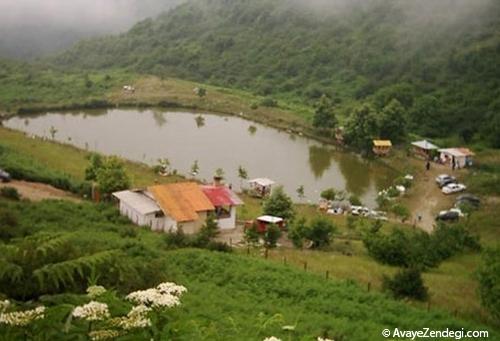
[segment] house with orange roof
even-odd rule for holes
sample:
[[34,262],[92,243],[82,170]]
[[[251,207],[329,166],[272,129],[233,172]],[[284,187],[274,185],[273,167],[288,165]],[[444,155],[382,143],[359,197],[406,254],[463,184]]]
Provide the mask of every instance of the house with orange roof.
[[143,190],[130,190],[113,193],[114,198],[118,200],[121,214],[127,217],[136,225],[150,227],[153,231],[162,232],[175,232],[181,230],[187,234],[198,233],[206,221],[209,214],[214,214],[220,229],[231,229],[236,227],[236,206],[243,204],[233,191],[224,185],[202,186],[193,182],[184,182],[151,186]]

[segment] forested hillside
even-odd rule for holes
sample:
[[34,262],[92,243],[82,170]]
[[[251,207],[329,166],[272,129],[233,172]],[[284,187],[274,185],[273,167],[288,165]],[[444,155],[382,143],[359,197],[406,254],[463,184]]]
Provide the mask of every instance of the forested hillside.
[[500,125],[500,3],[491,0],[467,1],[419,1],[417,5],[402,1],[380,0],[348,2],[333,2],[337,5],[320,5],[320,0],[311,2],[278,0],[193,0],[157,18],[139,23],[126,34],[82,42],[71,50],[55,58],[57,64],[72,67],[99,69],[114,67],[126,67],[135,71],[182,78],[250,90],[258,94],[314,104],[323,93],[332,99],[339,113],[350,113],[354,106],[365,100],[371,101],[376,109],[381,109],[394,97],[405,107],[412,131],[431,136],[447,135],[451,131],[459,132],[466,141],[478,132],[496,145],[494,126]]

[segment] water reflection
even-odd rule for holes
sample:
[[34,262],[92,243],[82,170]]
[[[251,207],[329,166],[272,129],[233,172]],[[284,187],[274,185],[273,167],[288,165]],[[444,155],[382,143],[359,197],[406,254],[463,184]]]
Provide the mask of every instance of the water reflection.
[[345,189],[349,192],[358,196],[362,195],[369,189],[373,170],[370,169],[370,163],[354,155],[343,153],[335,153],[333,156],[338,164],[340,171],[344,177],[346,182]]
[[248,131],[251,136],[254,136],[255,135],[257,131],[257,127],[253,125],[251,125],[248,127]]
[[201,115],[197,115],[195,118],[195,120],[197,128],[201,128],[205,126],[205,118]]
[[332,157],[333,157],[331,149],[322,146],[314,145],[309,146],[309,164],[310,168],[316,179],[322,178],[325,172],[331,167],[332,161]]
[[165,116],[165,112],[158,110],[154,110],[153,113],[153,117],[155,122],[158,127],[163,127],[166,122],[167,124],[167,120]]

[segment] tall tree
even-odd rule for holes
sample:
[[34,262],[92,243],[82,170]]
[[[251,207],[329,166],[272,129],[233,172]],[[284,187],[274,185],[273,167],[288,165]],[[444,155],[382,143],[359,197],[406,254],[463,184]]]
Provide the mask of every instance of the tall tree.
[[376,113],[373,107],[367,103],[359,106],[352,112],[346,125],[346,139],[348,144],[363,151],[367,151],[371,149],[372,145],[372,141],[374,138],[378,138],[379,132],[379,121]]
[[379,137],[383,139],[388,139],[397,144],[404,141],[406,137],[407,129],[407,123],[406,119],[407,113],[405,109],[401,103],[397,99],[393,99],[383,108],[379,118]]
[[265,214],[280,217],[286,220],[293,220],[295,213],[292,200],[284,191],[283,186],[278,186],[280,187],[275,188],[271,195],[264,203],[263,209]]
[[330,130],[336,127],[338,122],[335,114],[333,108],[333,104],[329,98],[324,94],[316,105],[313,121],[313,126],[320,130]]
[[114,157],[109,157],[104,160],[101,167],[98,169],[96,179],[98,186],[102,193],[107,194],[113,193],[113,192],[126,189],[130,186],[130,180],[126,172],[123,164],[118,158]]

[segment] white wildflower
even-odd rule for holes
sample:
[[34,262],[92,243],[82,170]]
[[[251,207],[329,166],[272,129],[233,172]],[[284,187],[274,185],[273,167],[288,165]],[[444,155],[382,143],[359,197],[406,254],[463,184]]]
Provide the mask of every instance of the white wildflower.
[[158,291],[163,294],[169,294],[177,296],[181,296],[183,293],[187,292],[187,289],[183,286],[170,282],[165,282],[158,285],[157,288]]
[[151,326],[151,320],[147,316],[148,312],[152,309],[144,305],[138,305],[140,306],[133,307],[131,311],[127,315],[126,317],[119,318],[115,320],[115,325],[116,325],[126,330],[141,328],[146,328]]
[[335,341],[332,339],[319,337],[318,336],[317,341]]
[[264,341],[280,341],[282,340],[276,337],[272,336],[270,337],[268,337],[263,340]]
[[8,300],[3,300],[5,301],[0,301],[0,313],[3,313],[10,305],[10,301]]
[[91,286],[87,288],[87,296],[88,296],[92,299],[96,298],[102,295],[106,292],[106,290],[103,286],[99,286],[98,285],[94,286]]
[[95,341],[112,339],[116,338],[120,336],[120,332],[113,330],[97,330],[89,333],[89,335],[90,339]]
[[34,309],[30,310],[16,312],[4,313],[0,314],[0,324],[6,324],[12,326],[25,326],[36,320],[43,319],[45,316],[45,306],[41,306]]
[[76,318],[84,319],[88,321],[97,321],[105,319],[110,317],[109,310],[107,304],[102,303],[94,301],[91,302],[82,306],[79,306],[74,309],[72,315]]
[[159,290],[155,289],[148,289],[146,290],[138,291],[131,293],[125,298],[136,303],[141,304],[155,308],[169,308],[174,307],[180,305],[180,301],[179,298],[171,294],[162,294]]
[[283,330],[288,331],[293,331],[295,330],[295,326],[293,325],[286,325],[282,327]]

